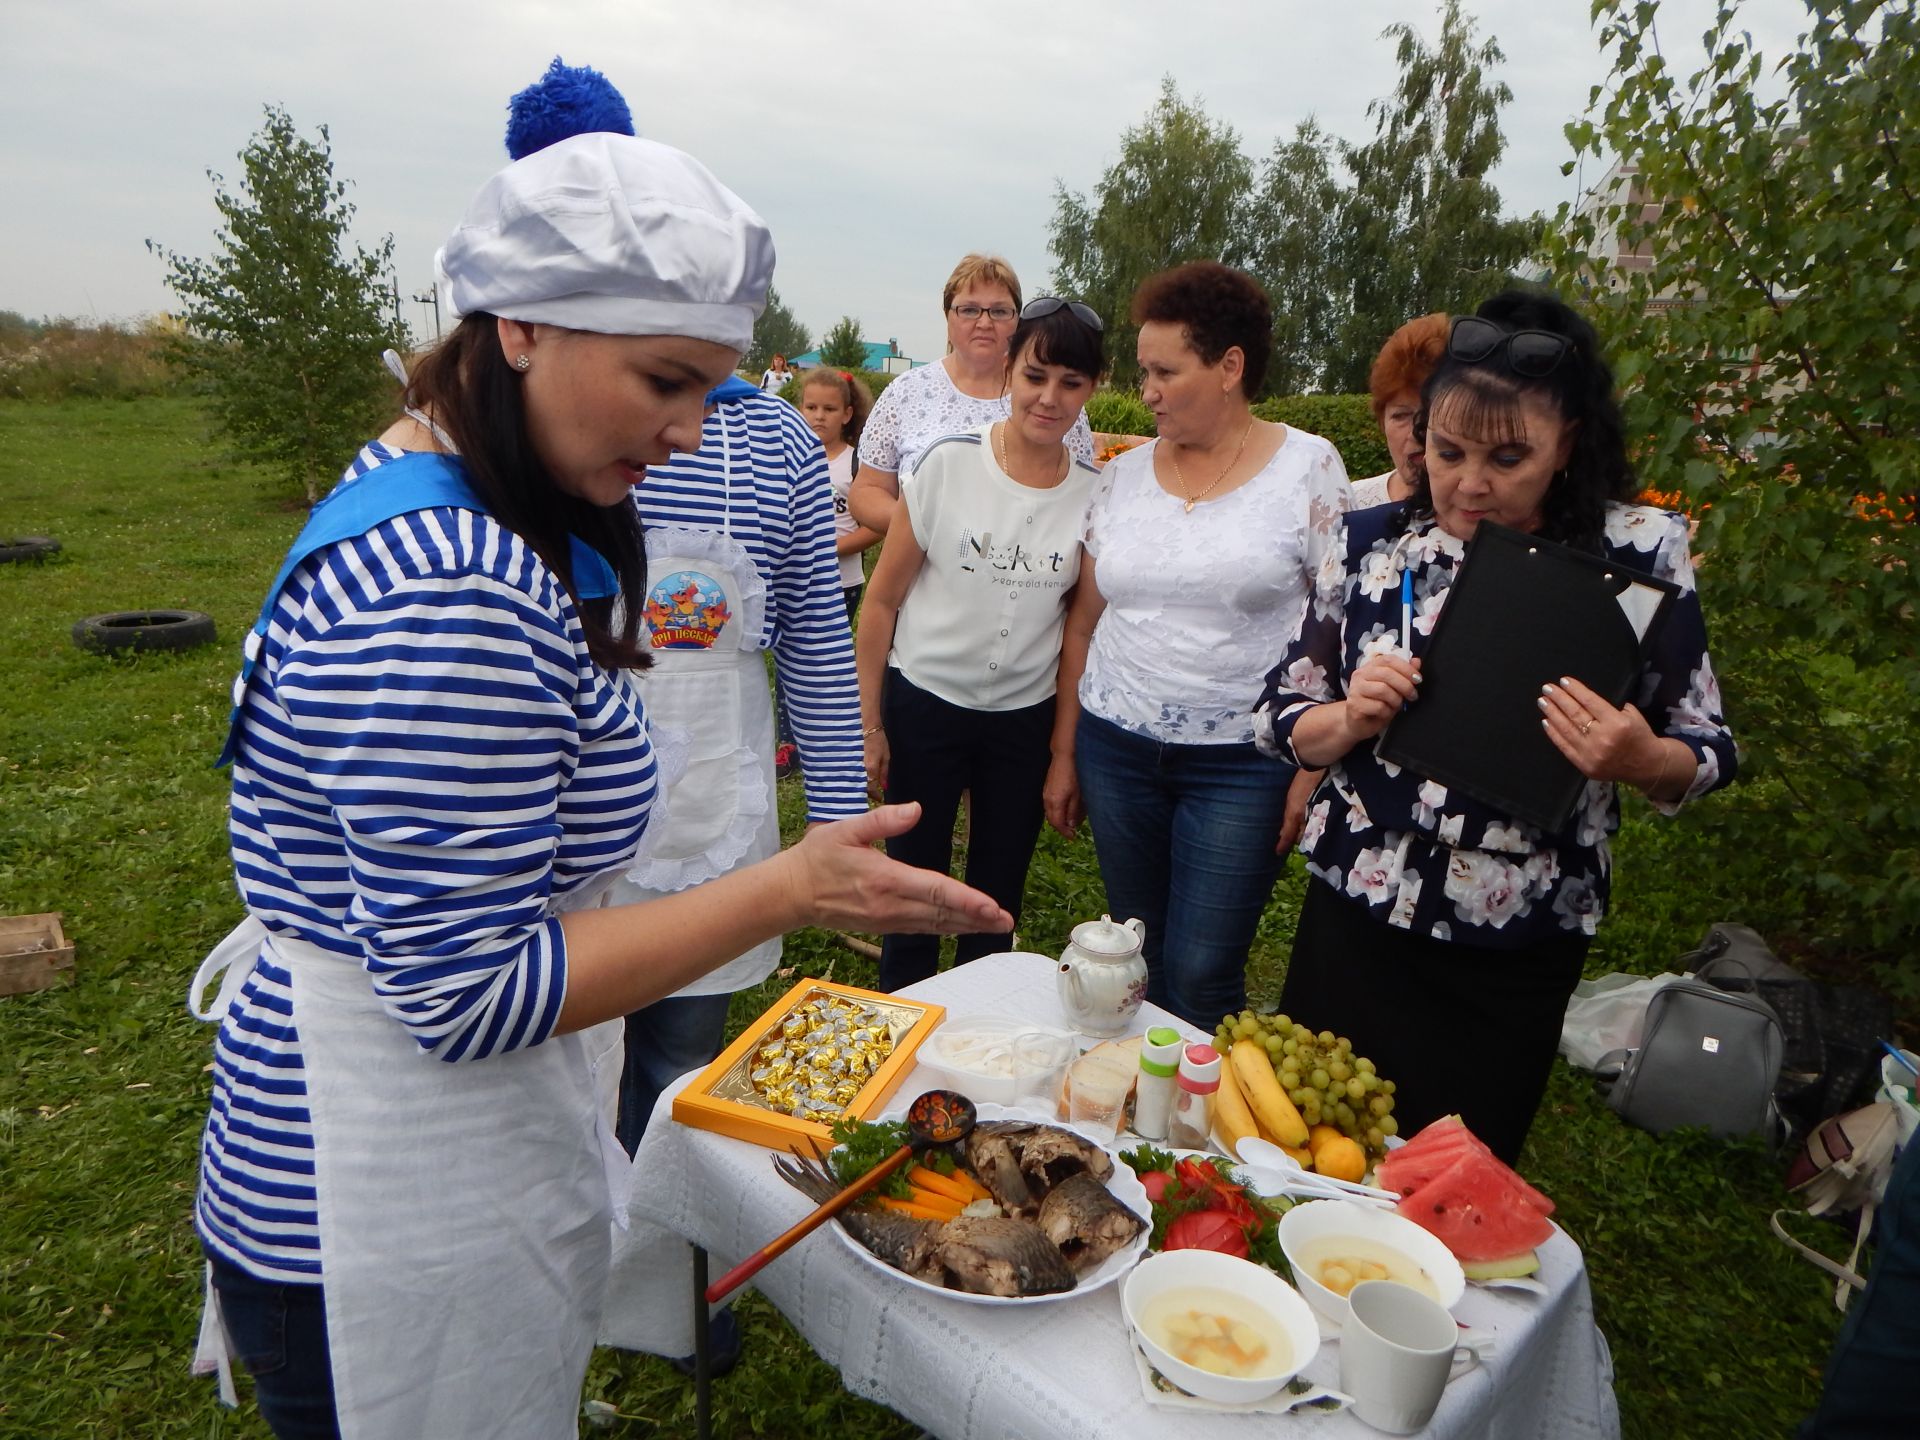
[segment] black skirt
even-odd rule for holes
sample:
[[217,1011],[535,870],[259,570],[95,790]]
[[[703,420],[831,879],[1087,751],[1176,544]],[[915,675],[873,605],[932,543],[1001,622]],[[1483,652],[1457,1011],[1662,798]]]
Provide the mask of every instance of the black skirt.
[[1502,1160],[1515,1166],[1551,1071],[1568,1000],[1581,975],[1590,937],[1571,933],[1513,950],[1435,940],[1375,921],[1360,902],[1347,900],[1315,879],[1308,884],[1279,1007],[1295,1021],[1351,1038],[1356,1055],[1365,1055],[1396,1087],[1394,1115],[1405,1138],[1436,1118],[1456,1113]]

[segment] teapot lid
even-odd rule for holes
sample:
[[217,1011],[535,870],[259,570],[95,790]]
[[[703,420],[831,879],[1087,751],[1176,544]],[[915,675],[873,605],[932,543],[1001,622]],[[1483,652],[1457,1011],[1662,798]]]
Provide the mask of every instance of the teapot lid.
[[1103,914],[1100,919],[1083,922],[1070,932],[1070,942],[1083,952],[1096,955],[1118,956],[1138,951],[1141,946],[1141,939],[1134,931]]

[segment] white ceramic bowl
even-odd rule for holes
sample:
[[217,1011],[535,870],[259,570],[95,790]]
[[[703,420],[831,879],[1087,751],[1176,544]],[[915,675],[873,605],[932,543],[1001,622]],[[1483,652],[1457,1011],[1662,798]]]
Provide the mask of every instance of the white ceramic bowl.
[[[1320,1330],[1311,1310],[1296,1291],[1275,1273],[1250,1261],[1208,1250],[1175,1250],[1150,1256],[1133,1268],[1122,1289],[1123,1308],[1130,1330],[1155,1368],[1172,1383],[1198,1397],[1224,1403],[1251,1403],[1270,1397],[1313,1360],[1320,1343]],[[1279,1323],[1293,1350],[1287,1367],[1270,1375],[1248,1378],[1223,1376],[1193,1367],[1168,1354],[1142,1330],[1139,1318],[1147,1304],[1165,1291],[1196,1286],[1223,1289],[1244,1297],[1266,1311]]]
[[1004,1105],[1016,1105],[1023,1096],[1053,1096],[1078,1047],[1067,1033],[1011,1019],[981,1017],[944,1022],[925,1039],[916,1055],[917,1063],[935,1073],[942,1083],[976,1101]]
[[1451,1311],[1465,1293],[1465,1276],[1457,1259],[1435,1235],[1401,1216],[1355,1201],[1324,1199],[1299,1202],[1283,1215],[1278,1226],[1279,1242],[1293,1272],[1297,1288],[1316,1309],[1343,1326],[1351,1314],[1347,1299],[1322,1285],[1297,1258],[1303,1249],[1314,1242],[1336,1236],[1357,1236],[1372,1239],[1401,1251],[1422,1268],[1434,1284],[1439,1303]]

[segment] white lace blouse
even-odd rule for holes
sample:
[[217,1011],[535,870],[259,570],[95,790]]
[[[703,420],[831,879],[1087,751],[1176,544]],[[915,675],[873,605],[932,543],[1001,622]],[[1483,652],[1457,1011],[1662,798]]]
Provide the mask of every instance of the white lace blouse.
[[1158,484],[1153,472],[1154,441],[1126,452],[1106,466],[1093,498],[1085,544],[1106,606],[1095,630],[1078,693],[1083,708],[1128,730],[1171,744],[1252,744],[1253,712],[1274,653],[1293,636],[1312,591],[1313,576],[1330,554],[1338,562],[1338,522],[1352,501],[1340,453],[1324,438],[1291,427],[1272,460],[1247,483],[1215,500],[1201,501],[1190,513]]

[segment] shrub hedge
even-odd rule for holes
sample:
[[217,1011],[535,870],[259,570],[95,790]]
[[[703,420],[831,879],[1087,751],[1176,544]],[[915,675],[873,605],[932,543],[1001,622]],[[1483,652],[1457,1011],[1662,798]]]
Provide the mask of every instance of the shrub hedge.
[[[1391,464],[1383,437],[1373,418],[1368,396],[1361,394],[1275,396],[1257,403],[1252,412],[1260,419],[1287,424],[1325,437],[1339,449],[1350,477],[1358,479],[1384,472]],[[1151,412],[1135,393],[1103,388],[1093,395],[1086,406],[1087,421],[1095,432],[1148,436],[1156,432]]]

